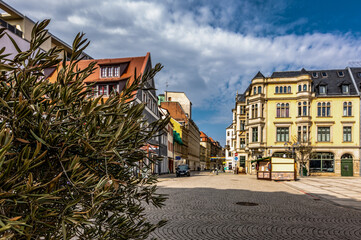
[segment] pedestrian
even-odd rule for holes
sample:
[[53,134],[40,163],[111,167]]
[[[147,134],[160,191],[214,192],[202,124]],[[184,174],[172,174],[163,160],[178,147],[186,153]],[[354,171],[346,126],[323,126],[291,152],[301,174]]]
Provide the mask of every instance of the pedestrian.
[[218,175],[218,168],[216,168],[215,171],[216,171],[216,175]]

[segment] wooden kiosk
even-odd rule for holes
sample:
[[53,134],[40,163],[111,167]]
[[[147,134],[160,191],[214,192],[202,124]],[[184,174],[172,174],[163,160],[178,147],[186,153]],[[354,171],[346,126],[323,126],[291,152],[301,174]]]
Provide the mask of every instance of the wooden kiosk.
[[256,164],[257,174],[257,179],[270,180],[296,180],[297,176],[296,166],[295,161],[293,158],[268,157],[264,158],[263,158],[252,161],[257,163]]

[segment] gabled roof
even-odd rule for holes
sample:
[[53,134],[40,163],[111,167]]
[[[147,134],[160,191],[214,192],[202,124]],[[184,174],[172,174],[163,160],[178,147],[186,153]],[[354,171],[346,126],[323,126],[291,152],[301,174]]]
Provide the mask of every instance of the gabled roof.
[[265,78],[263,74],[259,71],[254,77],[253,79],[261,78]]
[[[84,81],[85,83],[100,82],[114,82],[126,80],[130,79],[134,80],[134,75],[135,71],[138,77],[142,75],[148,67],[151,67],[150,53],[148,52],[146,56],[136,57],[120,58],[104,59],[84,60],[80,60],[77,65],[80,70],[85,69],[91,62],[96,62],[96,68],[92,74],[87,77]],[[105,66],[108,65],[116,65],[120,66],[120,77],[104,78],[101,77],[101,66]],[[57,70],[49,76],[50,81],[56,81]]]
[[178,121],[182,121],[187,123],[188,122],[188,118],[185,113],[179,102],[161,102],[161,104],[160,106],[168,111],[171,117]]

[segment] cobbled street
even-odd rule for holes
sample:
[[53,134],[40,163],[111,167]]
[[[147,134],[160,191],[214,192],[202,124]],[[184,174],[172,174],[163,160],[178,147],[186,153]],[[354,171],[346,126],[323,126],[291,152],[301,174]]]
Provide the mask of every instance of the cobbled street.
[[[266,181],[257,180],[255,176],[237,175],[222,173],[215,175],[208,172],[201,173],[192,173],[191,177],[176,178],[172,176],[161,177],[159,184],[159,193],[169,194],[169,198],[164,207],[160,209],[148,207],[147,212],[150,220],[155,222],[164,219],[169,221],[166,225],[152,233],[150,238],[167,239],[361,239],[361,210],[343,207],[326,200],[312,197],[297,190],[282,182]],[[255,206],[237,205],[236,202],[245,202],[259,204]]]

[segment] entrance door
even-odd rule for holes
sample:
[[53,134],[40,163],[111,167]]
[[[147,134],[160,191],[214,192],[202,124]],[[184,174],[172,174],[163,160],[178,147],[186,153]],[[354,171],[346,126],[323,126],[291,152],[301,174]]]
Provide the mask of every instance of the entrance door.
[[352,159],[345,159],[341,160],[341,176],[353,176],[353,163]]

